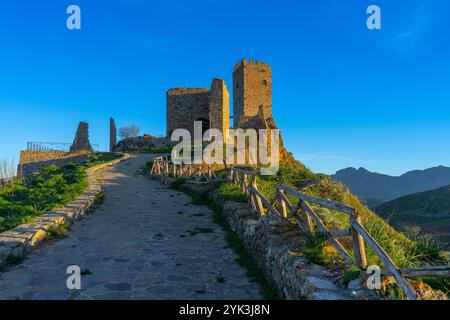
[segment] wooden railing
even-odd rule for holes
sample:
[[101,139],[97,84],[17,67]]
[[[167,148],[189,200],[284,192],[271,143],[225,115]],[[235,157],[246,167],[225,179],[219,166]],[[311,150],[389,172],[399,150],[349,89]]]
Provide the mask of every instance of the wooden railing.
[[[374,251],[387,268],[383,273],[391,275],[395,278],[401,289],[409,300],[416,300],[418,296],[410,283],[404,277],[427,276],[450,276],[450,266],[437,266],[425,268],[417,268],[399,269],[385,251],[363,226],[361,216],[355,208],[341,203],[305,194],[283,185],[277,185],[274,198],[271,202],[258,190],[257,181],[257,172],[238,168],[228,168],[227,177],[228,181],[239,186],[243,193],[248,196],[250,206],[259,217],[268,214],[272,214],[282,220],[293,218],[304,233],[315,233],[315,227],[326,236],[328,240],[347,264],[354,264],[363,269],[367,269],[366,244]],[[191,177],[195,175],[199,177],[204,177],[204,181],[212,181],[218,177],[212,171],[210,165],[203,168],[199,166],[186,165],[178,166],[163,158],[156,158],[152,170],[152,174],[165,175],[171,173],[175,176]],[[339,230],[329,230],[311,205],[318,206],[347,214],[350,228]],[[353,256],[348,252],[339,240],[345,237],[351,237]],[[293,204],[288,198],[288,195],[297,202]]]
[[211,165],[176,164],[169,160],[168,157],[159,157],[154,159],[153,165],[151,170],[151,174],[160,175],[164,181],[167,177],[182,178],[187,178],[189,183],[198,183],[196,184],[208,183],[212,181],[217,181],[219,180],[216,174],[212,169]]

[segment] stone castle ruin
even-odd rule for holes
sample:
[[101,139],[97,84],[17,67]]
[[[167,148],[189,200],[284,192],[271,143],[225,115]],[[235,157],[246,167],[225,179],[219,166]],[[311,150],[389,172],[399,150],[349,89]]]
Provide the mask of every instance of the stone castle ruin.
[[[213,79],[211,88],[192,88],[182,87],[167,90],[166,113],[166,120],[167,136],[169,140],[174,130],[179,129],[186,129],[194,136],[194,121],[202,121],[202,133],[209,129],[218,129],[223,133],[225,142],[229,142],[228,129],[278,129],[272,114],[272,68],[264,62],[243,59],[234,65],[232,90],[233,94],[233,116],[230,118],[230,94],[223,79]],[[280,134],[280,161],[293,159],[283,146],[282,138]],[[230,119],[233,119],[233,127],[230,126]]]
[[[168,90],[167,95],[166,117],[167,127],[167,137],[170,137],[174,130],[180,128],[189,130],[193,136],[194,121],[202,121],[203,132],[209,129],[219,129],[225,136],[230,128],[230,94],[223,79],[213,79],[211,88],[177,88]],[[233,75],[233,123],[233,128],[242,128],[265,129],[276,128],[272,115],[272,71],[270,66],[263,62],[243,59],[235,65]]]

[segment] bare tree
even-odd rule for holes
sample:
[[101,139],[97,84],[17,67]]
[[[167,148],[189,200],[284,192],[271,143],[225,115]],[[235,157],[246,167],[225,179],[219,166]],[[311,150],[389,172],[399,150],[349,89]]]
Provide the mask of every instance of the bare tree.
[[122,139],[124,139],[136,137],[138,136],[140,132],[140,128],[138,126],[134,125],[132,125],[125,127],[121,127],[119,130],[119,137]]

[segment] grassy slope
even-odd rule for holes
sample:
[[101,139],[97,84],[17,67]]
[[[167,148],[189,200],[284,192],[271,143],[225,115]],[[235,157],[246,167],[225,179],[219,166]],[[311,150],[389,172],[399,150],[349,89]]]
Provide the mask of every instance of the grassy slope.
[[360,197],[358,197],[361,203],[365,205],[369,208],[373,208],[382,204],[386,202],[387,201],[383,199],[366,197],[358,196]]
[[398,198],[376,207],[374,210],[381,216],[388,219],[393,226],[400,229],[407,225],[414,225],[418,226],[425,232],[431,233],[439,237],[448,250],[450,247],[450,186],[449,186],[425,192],[417,193]]
[[412,215],[423,216],[431,218],[450,218],[450,186],[446,186],[446,187],[424,192],[409,195],[392,200],[376,207],[375,211],[381,215],[386,217],[390,216]]
[[[439,250],[434,244],[424,240],[418,236],[413,239],[409,238],[402,233],[396,231],[385,221],[366,207],[347,189],[340,184],[331,180],[328,176],[313,173],[300,163],[290,164],[281,167],[277,175],[273,176],[260,177],[258,180],[258,188],[269,201],[273,199],[275,192],[275,184],[282,184],[297,188],[303,182],[313,179],[320,179],[319,183],[310,186],[303,190],[305,193],[340,202],[357,208],[363,218],[363,223],[365,227],[369,232],[387,252],[399,267],[411,267],[419,265],[423,260],[433,260],[439,257]],[[344,214],[334,211],[314,206],[316,211],[330,229],[341,229],[349,227],[348,217]],[[227,183],[220,186],[219,191],[223,197],[241,202],[245,201],[236,186]],[[370,248],[367,249],[369,264],[374,264],[383,265]],[[343,238],[343,245],[347,248],[349,252],[352,252],[351,242]],[[295,203],[295,198],[289,197],[292,203]]]
[[69,164],[61,168],[52,165],[45,168],[41,174],[32,176],[25,180],[17,180],[14,186],[7,186],[0,190],[0,232],[2,232],[24,223],[32,222],[34,218],[45,213],[45,212],[68,204],[81,194],[88,187],[88,182],[85,169],[101,163],[110,161],[119,157],[118,155],[105,153],[95,153],[85,165],[81,165]]

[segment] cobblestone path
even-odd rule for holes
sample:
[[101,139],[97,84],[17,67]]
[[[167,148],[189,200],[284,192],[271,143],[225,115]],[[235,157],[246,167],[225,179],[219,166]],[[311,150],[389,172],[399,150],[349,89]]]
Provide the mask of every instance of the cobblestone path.
[[[67,238],[45,245],[31,253],[23,262],[0,275],[0,299],[261,299],[258,285],[249,281],[245,274],[245,270],[235,262],[236,256],[226,245],[223,231],[212,220],[212,211],[206,207],[192,204],[190,198],[136,173],[153,156],[139,155],[115,167],[106,169],[97,175],[103,180],[106,198],[104,204],[87,217],[74,223]],[[77,265],[84,271],[81,277],[81,290],[69,290],[66,286],[67,275],[66,270],[69,265]]]

